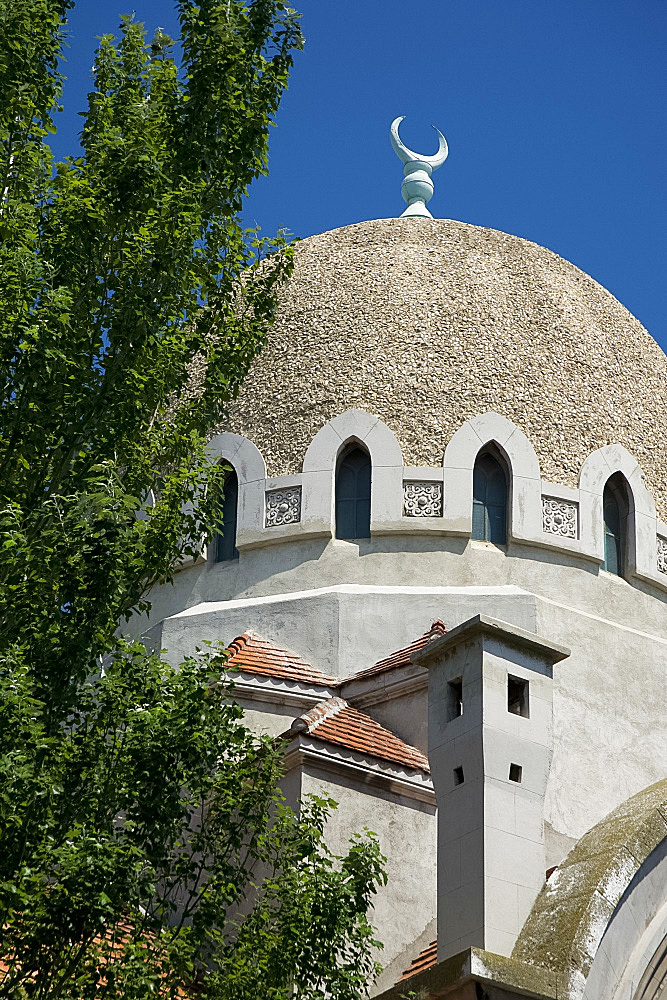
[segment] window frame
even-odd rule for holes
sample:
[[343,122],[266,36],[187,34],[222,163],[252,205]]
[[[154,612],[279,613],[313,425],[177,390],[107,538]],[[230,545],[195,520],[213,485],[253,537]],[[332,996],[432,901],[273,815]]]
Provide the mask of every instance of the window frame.
[[[628,562],[628,543],[630,527],[630,512],[629,489],[622,472],[615,472],[606,481],[603,489],[602,502],[603,544],[603,569],[612,575],[622,578],[626,578]],[[607,508],[610,501],[614,502],[618,516],[618,533],[614,532],[608,523]],[[615,569],[612,563],[610,538],[614,538],[615,560]]]
[[[340,452],[336,461],[334,480],[334,538],[338,540],[355,541],[370,539],[371,506],[372,494],[372,460],[369,451],[359,441],[351,440]],[[354,471],[355,480],[353,493],[349,496],[341,495],[341,476],[346,464],[356,453],[365,458],[364,466]],[[344,533],[347,529],[342,525],[345,518],[349,518],[350,514],[343,514],[342,504],[354,504],[354,534]],[[366,474],[366,469],[368,474],[367,496],[361,494],[359,479]],[[364,521],[360,532],[360,521]],[[361,483],[363,487],[365,493],[365,483]]]
[[[236,545],[238,526],[239,479],[236,470],[228,461],[222,460],[220,464],[228,465],[229,469],[226,474],[223,485],[223,497],[221,510],[222,518],[222,523],[216,530],[212,540],[213,561],[216,565],[233,563],[239,559],[239,551]],[[233,520],[233,537],[230,547],[225,528]],[[231,555],[226,555],[221,554],[225,545],[231,548]],[[233,481],[233,491],[231,495],[227,485]],[[228,505],[232,507],[231,511],[226,509]]]
[[[502,547],[507,545],[510,533],[511,492],[510,487],[511,479],[507,464],[494,447],[488,447],[478,452],[473,465],[472,476],[472,514],[471,539]],[[478,499],[476,495],[476,473],[480,463],[489,460],[493,462],[503,477],[504,483],[504,518],[502,518],[502,533],[495,532],[493,526],[494,522],[489,518],[489,508],[499,507],[501,505],[489,503],[488,497],[483,501]],[[475,513],[482,510],[483,526],[482,536],[479,532],[479,516]]]

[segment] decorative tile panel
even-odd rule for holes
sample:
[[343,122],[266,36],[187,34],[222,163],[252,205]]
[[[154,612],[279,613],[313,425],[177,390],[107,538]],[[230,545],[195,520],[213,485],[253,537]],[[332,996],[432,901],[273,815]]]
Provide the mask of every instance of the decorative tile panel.
[[265,526],[280,526],[299,522],[301,518],[301,502],[302,492],[301,485],[289,488],[267,491],[265,502]]
[[563,537],[575,539],[578,537],[578,504],[557,498],[543,496],[542,500],[543,510],[543,532]]
[[442,483],[421,481],[404,481],[404,515],[410,517],[441,517],[443,512],[443,488]]
[[667,574],[667,538],[658,535],[657,540],[657,568],[660,573]]

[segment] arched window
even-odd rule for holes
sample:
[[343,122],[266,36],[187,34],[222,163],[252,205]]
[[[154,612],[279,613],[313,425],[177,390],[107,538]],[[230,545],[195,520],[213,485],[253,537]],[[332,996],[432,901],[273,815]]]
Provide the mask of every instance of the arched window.
[[370,537],[371,462],[368,453],[357,446],[352,446],[342,453],[338,461],[336,472],[335,495],[336,537],[340,539],[358,539]]
[[473,501],[472,538],[486,541],[501,545],[507,542],[507,477],[501,464],[487,452],[481,454],[476,460],[473,473]]
[[628,505],[625,484],[621,474],[616,473],[606,482],[603,497],[604,539],[604,570],[623,577],[625,567],[626,553]]
[[214,556],[215,562],[229,561],[238,558],[239,554],[236,545],[237,514],[238,506],[238,479],[236,473],[232,468],[225,477],[222,507],[222,524],[214,537]]

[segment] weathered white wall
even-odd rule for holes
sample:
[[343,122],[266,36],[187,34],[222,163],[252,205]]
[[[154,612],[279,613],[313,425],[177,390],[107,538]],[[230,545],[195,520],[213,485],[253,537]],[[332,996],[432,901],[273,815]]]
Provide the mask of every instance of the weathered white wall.
[[376,537],[360,544],[338,540],[296,541],[242,552],[239,560],[218,564],[202,561],[179,572],[173,585],[156,588],[151,595],[153,610],[149,620],[137,618],[134,627],[140,630],[173,614],[202,603],[277,596],[346,584],[399,587],[490,587],[512,585],[566,603],[586,612],[646,629],[667,638],[667,593],[648,584],[631,584],[599,569],[596,563],[570,554],[518,543],[509,544],[506,551],[487,543],[446,536],[423,537],[401,535]]
[[[291,649],[325,672],[343,677],[368,666],[425,632],[436,617],[451,627],[481,611],[568,646],[572,656],[554,670],[554,755],[545,804],[547,866],[560,862],[571,842],[627,797],[667,773],[667,744],[664,719],[667,664],[667,603],[664,593],[602,572],[592,562],[526,545],[509,545],[507,552],[484,543],[446,538],[401,538],[377,538],[360,546],[344,542],[287,544],[243,553],[237,565],[200,565],[179,573],[173,588],[162,587],[154,594],[153,639],[158,646],[166,646],[175,661],[206,640],[226,642],[249,627]],[[418,698],[364,708],[408,742],[424,745],[423,716]],[[160,616],[177,614],[160,625]]]
[[415,940],[423,936],[426,944],[435,937],[436,877],[436,826],[435,807],[391,793],[368,788],[359,782],[305,768],[301,778],[301,795],[313,794],[330,796],[339,803],[327,826],[327,842],[336,853],[346,853],[351,835],[368,828],[378,835],[381,848],[387,859],[388,881],[375,898],[371,921],[377,927],[384,947],[377,957],[385,969],[377,984],[376,993],[391,986],[410,962]]
[[368,705],[363,702],[352,699],[353,703],[409,744],[418,748],[424,753],[428,754],[428,714],[427,677],[421,691],[384,701],[379,701]]
[[278,736],[290,729],[292,721],[300,714],[298,709],[288,706],[279,706],[252,702],[247,698],[237,698],[237,702],[244,710],[243,720],[245,725],[254,732],[266,734],[272,736]]
[[295,652],[324,673],[342,678],[373,665],[377,661],[409,643],[428,630],[434,619],[440,617],[452,624],[465,620],[480,610],[533,630],[536,624],[535,599],[515,587],[462,587],[432,586],[416,587],[344,585],[264,598],[252,598],[200,604],[167,618],[154,632],[155,642],[168,649],[169,658],[176,663],[206,641],[226,643],[247,629],[251,629]]
[[[667,774],[667,736],[665,719],[667,706],[667,645],[663,639],[651,634],[665,608],[656,607],[656,618],[647,618],[643,627],[605,617],[586,615],[567,606],[567,593],[560,602],[538,600],[538,633],[570,646],[571,656],[554,667],[554,754],[545,803],[545,818],[555,830],[577,839],[622,801]],[[612,578],[616,591],[631,590],[626,582]]]

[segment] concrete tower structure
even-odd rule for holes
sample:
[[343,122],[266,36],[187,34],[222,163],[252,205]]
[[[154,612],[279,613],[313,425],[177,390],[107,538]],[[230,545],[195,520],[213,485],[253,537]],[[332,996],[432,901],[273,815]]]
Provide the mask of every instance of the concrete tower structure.
[[429,218],[427,213],[348,226],[301,241],[272,333],[229,412],[228,424],[210,443],[210,459],[230,465],[224,536],[152,597],[151,639],[177,660],[209,640],[230,643],[238,696],[252,725],[285,738],[285,794],[295,803],[309,791],[325,792],[341,803],[328,830],[335,848],[366,825],[377,831],[388,860],[389,884],[377,897],[374,920],[385,946],[379,991],[390,997],[539,997],[596,1000],[655,1000],[667,992],[667,358],[634,316],[590,277],[544,248],[497,231]]

